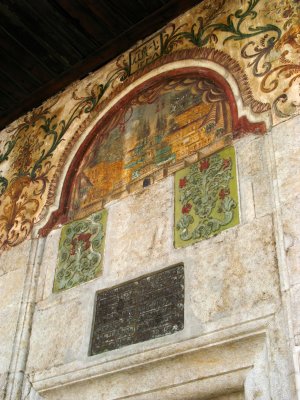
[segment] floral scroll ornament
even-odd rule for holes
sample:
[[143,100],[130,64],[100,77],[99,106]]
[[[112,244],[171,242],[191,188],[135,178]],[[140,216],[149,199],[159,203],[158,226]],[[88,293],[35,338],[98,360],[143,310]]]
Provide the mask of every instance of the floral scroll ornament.
[[178,179],[176,191],[176,229],[179,234],[177,238],[175,232],[175,244],[177,248],[209,237],[215,235],[221,231],[238,223],[237,195],[235,174],[234,155],[233,147],[204,159],[188,168],[179,172],[180,176],[184,173],[184,176]]
[[59,248],[59,253],[53,291],[55,292],[73,287],[77,285],[88,281],[95,278],[101,273],[104,244],[106,217],[107,219],[106,210],[96,213],[85,219],[68,224],[62,230]]
[[[57,181],[59,166],[54,159],[57,154],[61,154],[70,142],[69,130],[76,120],[85,120],[86,114],[90,114],[103,100],[108,91],[126,80],[134,73],[128,56],[124,55],[118,59],[113,70],[101,81],[87,86],[84,95],[73,92],[73,106],[64,118],[59,107],[54,107],[55,102],[61,97],[54,98],[54,103],[45,108],[41,107],[26,117],[13,131],[8,139],[0,145],[0,251],[18,245],[30,234],[35,223],[40,220],[42,211],[52,202]],[[247,60],[254,76],[262,79],[260,85],[263,93],[269,93],[276,89],[279,82],[286,80],[289,90],[299,77],[299,68],[294,60],[298,56],[297,50],[299,35],[298,28],[294,28],[294,19],[299,9],[297,0],[274,0],[270,2],[259,0],[249,0],[241,2],[239,7],[231,9],[226,0],[216,0],[213,5],[209,2],[203,4],[201,15],[196,19],[196,23],[179,25],[171,24],[160,32],[162,42],[158,57],[163,57],[180,48],[191,47],[203,48],[218,47],[222,48],[229,42],[241,42],[243,58]],[[288,94],[279,92],[272,106],[277,116],[285,118],[295,112],[298,103],[291,103]],[[289,51],[297,52],[289,61],[274,65],[273,53],[282,53],[281,49],[284,44],[289,44]],[[282,18],[286,19],[283,29],[288,29],[283,36],[280,26],[269,23],[262,25],[256,17],[263,12],[264,18],[270,14],[270,21],[274,20],[274,10],[281,15],[276,15],[275,22],[281,26]],[[26,147],[32,150],[23,152],[29,158],[13,162]],[[266,6],[269,2],[269,11],[262,10],[262,5]],[[279,105],[285,105],[285,111],[278,111]],[[6,162],[13,167],[7,173]],[[34,142],[28,137],[33,133]]]

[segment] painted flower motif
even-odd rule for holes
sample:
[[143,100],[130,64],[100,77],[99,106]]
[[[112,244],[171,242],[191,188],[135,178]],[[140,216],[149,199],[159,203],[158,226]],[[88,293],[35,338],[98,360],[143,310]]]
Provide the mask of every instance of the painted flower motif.
[[189,203],[188,203],[182,207],[182,213],[184,214],[188,214],[190,211],[192,207],[193,206]]
[[80,249],[83,251],[85,251],[89,249],[91,245],[90,241],[91,235],[90,233],[81,233],[78,235],[73,237],[72,241],[71,242],[71,249],[70,254],[73,255]]
[[28,136],[24,141],[19,149],[17,158],[13,161],[12,165],[15,170],[19,172],[26,172],[33,162],[33,153],[41,148],[42,144],[32,136]]
[[223,169],[225,169],[229,167],[230,165],[230,159],[223,159]]
[[230,189],[221,189],[219,193],[219,196],[221,200],[225,200],[223,199],[230,194]]
[[13,163],[13,167],[18,171],[26,171],[30,166],[32,162],[32,141],[29,137],[24,143],[19,153],[17,158]]
[[185,187],[187,183],[187,180],[185,176],[184,178],[180,179],[179,182],[179,188],[181,189]]
[[202,172],[208,169],[210,164],[208,159],[205,159],[200,161],[200,165],[199,167],[201,172]]

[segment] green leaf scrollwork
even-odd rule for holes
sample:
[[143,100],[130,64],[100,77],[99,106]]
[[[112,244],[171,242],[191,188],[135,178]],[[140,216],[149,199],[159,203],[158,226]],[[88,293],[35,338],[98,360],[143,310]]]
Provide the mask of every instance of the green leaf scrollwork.
[[[253,20],[257,17],[257,13],[255,9],[260,0],[249,0],[246,10],[239,9],[233,14],[227,16],[226,24],[224,23],[209,23],[205,25],[203,18],[199,17],[199,27],[196,32],[196,24],[193,25],[190,35],[185,35],[186,38],[190,38],[192,42],[200,47],[206,45],[211,40],[213,35],[213,40],[216,40],[215,33],[217,31],[231,34],[223,40],[223,44],[230,40],[234,40],[237,41],[253,37],[263,33],[272,31],[276,33],[276,41],[281,37],[281,31],[277,26],[270,24],[263,26],[249,26],[248,30],[242,30],[245,21],[249,18]],[[222,0],[219,7],[222,7],[226,3]]]
[[[198,23],[194,23],[191,27],[190,31],[183,31],[181,26],[176,28],[174,24],[169,25],[170,32],[163,31],[163,38],[162,55],[167,54],[172,51],[174,47],[184,39],[189,41],[194,45],[201,48],[210,44],[218,42],[217,32],[222,32],[229,35],[223,39],[223,44],[231,40],[238,41],[255,37],[259,35],[264,35],[260,42],[262,46],[260,47],[252,41],[244,46],[242,53],[242,57],[247,58],[254,58],[254,61],[248,65],[253,67],[253,74],[256,76],[261,76],[270,70],[271,66],[269,62],[263,61],[273,48],[281,36],[281,29],[275,25],[271,24],[267,24],[263,26],[249,26],[249,21],[254,20],[257,16],[255,9],[260,0],[249,0],[246,10],[239,9],[227,16],[226,23],[217,22],[217,23],[212,22],[219,16],[225,13],[224,8],[226,0],[219,0],[215,7],[211,7],[210,11],[206,18],[198,17]],[[247,46],[255,45],[255,50],[254,54],[247,54]],[[262,62],[262,71],[258,71],[258,64]]]

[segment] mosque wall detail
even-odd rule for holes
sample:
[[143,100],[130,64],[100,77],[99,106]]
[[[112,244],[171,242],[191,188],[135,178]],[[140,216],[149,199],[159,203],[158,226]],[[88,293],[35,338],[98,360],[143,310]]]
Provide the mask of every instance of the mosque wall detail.
[[[63,170],[66,165],[70,151],[83,136],[87,134],[86,130],[118,94],[155,68],[188,59],[201,62],[206,71],[213,65],[236,82],[238,92],[245,107],[263,116],[259,125],[250,127],[244,115],[235,116],[232,129],[236,135],[251,132],[266,132],[266,122],[272,117],[274,125],[298,114],[299,96],[298,88],[299,70],[298,60],[299,40],[299,3],[295,0],[253,0],[242,2],[218,0],[212,7],[204,2],[172,23],[148,40],[144,47],[139,44],[118,59],[52,99],[3,131],[0,146],[1,177],[0,246],[4,250],[17,245],[27,238],[38,223],[42,225],[49,208],[56,200],[58,183]],[[127,177],[124,182],[144,172],[141,167],[152,169],[148,161],[134,166],[129,160],[122,176]],[[167,144],[156,150],[155,164],[172,155],[163,152],[175,145]],[[232,106],[233,97],[227,94],[227,100]],[[115,172],[121,167],[116,160],[114,167]],[[134,62],[141,57],[140,63]],[[139,159],[134,158],[133,163]]]
[[300,360],[300,323],[299,224],[297,211],[299,207],[299,26],[299,2],[295,0],[219,0],[212,4],[206,0],[103,68],[71,86],[0,133],[0,400],[55,400],[96,399],[100,392],[102,400],[206,399],[291,400],[299,398]]
[[[62,230],[57,268],[54,284],[54,291],[66,289],[94,278],[100,275],[105,249],[104,241],[107,211],[99,212],[111,198],[117,199],[135,191],[126,189],[132,184],[137,185],[148,179],[150,184],[155,182],[155,177],[160,176],[160,179],[177,170],[175,178],[174,234],[175,247],[184,246],[212,236],[225,229],[237,224],[239,219],[235,156],[233,147],[228,147],[220,152],[208,156],[182,170],[182,166],[187,165],[187,160],[198,160],[204,147],[208,154],[232,141],[232,119],[227,97],[223,90],[209,80],[186,75],[166,78],[138,93],[109,120],[109,129],[104,137],[100,125],[95,138],[80,162],[73,184],[68,212],[69,223]],[[139,190],[143,185],[135,186]]]

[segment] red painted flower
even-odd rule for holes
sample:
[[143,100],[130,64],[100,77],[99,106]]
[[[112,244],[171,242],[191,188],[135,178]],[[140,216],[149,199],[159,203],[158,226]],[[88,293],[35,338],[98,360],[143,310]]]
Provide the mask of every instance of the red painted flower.
[[180,179],[179,182],[179,188],[181,189],[185,187],[187,183],[187,180],[185,176],[184,178]]
[[206,170],[208,169],[210,164],[208,159],[205,159],[200,161],[200,165],[199,167],[201,172]]
[[184,214],[188,214],[190,211],[192,207],[193,206],[189,203],[188,203],[182,207],[182,213]]
[[230,165],[230,159],[223,159],[223,169],[225,169],[229,167]]
[[224,200],[224,198],[230,194],[230,190],[228,189],[221,189],[219,193],[219,195],[220,199]]
[[83,248],[83,251],[85,251],[90,248],[90,242],[91,234],[89,233],[81,233],[77,236],[74,236],[71,242],[71,249],[70,254],[74,256],[78,248]]
[[90,243],[91,233],[82,233],[78,235],[78,241],[79,241],[83,242],[84,246],[84,250],[86,250],[90,247]]

